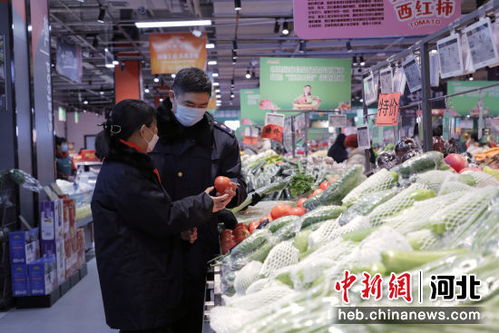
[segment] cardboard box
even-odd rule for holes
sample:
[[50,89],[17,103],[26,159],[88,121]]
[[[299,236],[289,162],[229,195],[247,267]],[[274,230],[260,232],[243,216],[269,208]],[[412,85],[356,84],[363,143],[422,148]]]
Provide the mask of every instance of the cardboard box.
[[65,199],[63,200],[64,204],[64,239],[68,239],[72,238],[76,236],[76,210],[75,201],[71,199]]
[[40,212],[41,238],[41,248],[43,256],[52,255],[56,255],[56,241],[64,238],[63,204],[63,200],[55,200],[53,201],[44,201],[40,203]]
[[36,261],[28,265],[28,273],[30,280],[31,296],[47,295],[51,293],[58,285],[57,281],[57,277],[56,260],[55,256],[47,256]]
[[26,264],[12,264],[11,266],[12,292],[13,296],[18,297],[27,296],[31,296],[30,279],[29,281],[28,269]]
[[9,233],[9,244],[10,260],[11,264],[27,264],[34,261],[40,257],[40,246],[38,238],[39,238],[39,228],[34,228],[28,231],[14,231]]
[[67,279],[73,275],[78,269],[78,261],[77,244],[76,237],[73,237],[73,238],[65,240],[64,251],[65,249],[65,269],[66,273],[65,275],[66,279]]
[[78,266],[79,268],[83,266],[84,265],[86,261],[85,252],[85,233],[83,228],[79,228],[77,231],[77,248]]
[[65,245],[64,240],[58,240],[56,246],[56,257],[57,275],[58,285],[62,284],[65,280],[66,274],[65,250]]

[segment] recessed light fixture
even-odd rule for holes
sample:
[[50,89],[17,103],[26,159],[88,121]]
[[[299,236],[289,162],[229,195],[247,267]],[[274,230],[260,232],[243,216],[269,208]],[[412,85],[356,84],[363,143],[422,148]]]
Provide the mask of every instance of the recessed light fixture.
[[215,48],[215,44],[213,43],[207,43],[206,46],[207,49],[211,49]]
[[150,93],[150,89],[146,86],[144,90],[144,91],[146,94]]
[[219,77],[219,73],[214,72],[213,74],[212,72],[212,77],[215,78]]
[[241,9],[241,0],[234,0],[234,7],[235,11],[240,11]]
[[165,100],[163,98],[159,98],[159,101],[162,102]]
[[154,79],[152,80],[156,83],[159,83],[160,81],[159,77],[157,76],[159,75],[155,75]]
[[248,68],[245,75],[246,79],[251,79],[251,76],[250,69]]
[[173,80],[176,76],[176,74],[171,74],[171,78],[173,78]]
[[217,65],[217,61],[215,60],[211,60],[206,64],[211,65]]
[[218,87],[220,85],[219,82],[213,82],[213,86],[216,87]]
[[84,105],[88,105],[89,104],[88,100],[84,100],[83,103]]
[[199,37],[198,38],[202,36],[202,32],[200,30],[196,29],[195,28],[192,32],[192,33],[195,37]]
[[201,26],[208,26],[212,25],[212,20],[187,20],[185,21],[153,21],[135,22],[136,28],[159,28],[178,27]]
[[115,66],[120,64],[119,61],[115,60],[113,60],[112,64]]

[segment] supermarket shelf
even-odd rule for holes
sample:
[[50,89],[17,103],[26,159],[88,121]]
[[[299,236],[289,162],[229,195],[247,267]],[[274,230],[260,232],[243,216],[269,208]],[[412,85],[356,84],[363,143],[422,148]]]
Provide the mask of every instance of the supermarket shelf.
[[92,215],[89,216],[82,219],[80,219],[76,221],[76,227],[78,228],[83,227],[92,222],[93,222],[93,218]]

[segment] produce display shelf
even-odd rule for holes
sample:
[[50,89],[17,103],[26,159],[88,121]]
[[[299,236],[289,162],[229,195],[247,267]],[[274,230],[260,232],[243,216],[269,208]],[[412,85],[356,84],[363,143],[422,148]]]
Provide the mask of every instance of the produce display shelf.
[[16,307],[21,309],[34,308],[44,308],[51,307],[58,300],[63,296],[81,280],[88,274],[87,265],[85,262],[81,268],[60,285],[52,291],[49,295],[37,296],[20,297],[16,297],[15,300]]

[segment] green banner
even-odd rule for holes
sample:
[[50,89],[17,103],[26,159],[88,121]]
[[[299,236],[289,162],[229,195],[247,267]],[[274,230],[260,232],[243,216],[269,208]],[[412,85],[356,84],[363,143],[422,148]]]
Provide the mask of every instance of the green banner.
[[350,109],[351,95],[351,73],[352,59],[288,58],[260,58],[260,91],[261,97],[260,108],[267,110],[298,110],[302,111],[325,110],[333,110],[337,109],[344,110]]
[[238,136],[242,137],[246,128],[253,126],[258,126],[262,129],[265,124],[265,116],[266,112],[260,109],[259,105],[260,101],[260,89],[240,89],[240,121],[241,125],[238,131]]
[[[499,86],[494,87],[454,97],[449,98],[449,103],[448,108],[453,110],[460,115],[470,115],[478,117],[479,116],[480,100],[483,100],[484,116],[497,115],[499,114]],[[447,81],[448,94],[452,94],[487,86],[499,82],[497,81]]]

